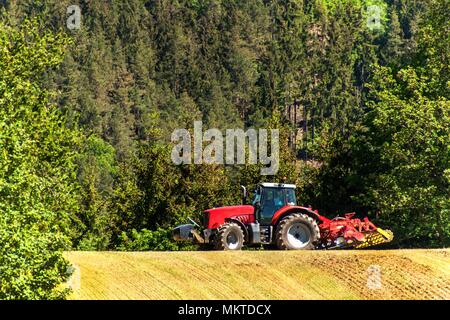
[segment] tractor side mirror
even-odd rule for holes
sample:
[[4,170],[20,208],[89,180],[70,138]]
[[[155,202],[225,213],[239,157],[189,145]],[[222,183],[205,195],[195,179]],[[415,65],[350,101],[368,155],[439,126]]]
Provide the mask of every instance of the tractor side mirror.
[[247,191],[245,187],[243,186],[241,186],[242,192],[242,204],[246,204],[247,198]]

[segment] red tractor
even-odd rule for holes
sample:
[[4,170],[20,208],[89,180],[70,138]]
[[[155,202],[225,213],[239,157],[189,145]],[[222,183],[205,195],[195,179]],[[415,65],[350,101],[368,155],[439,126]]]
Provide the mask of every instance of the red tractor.
[[394,238],[391,231],[378,228],[366,218],[362,220],[353,217],[355,213],[348,213],[343,217],[337,217],[331,220],[319,214],[317,210],[297,205],[295,193],[295,185],[289,184],[267,183],[260,183],[256,188],[253,200],[251,205],[246,205],[247,192],[243,186],[243,205],[222,207],[209,209],[204,211],[203,231],[197,230],[201,227],[193,221],[189,224],[180,225],[173,230],[174,240],[193,240],[199,243],[212,245],[216,250],[240,250],[243,245],[274,244],[280,249],[288,250],[348,248],[350,247],[361,248],[388,242]]

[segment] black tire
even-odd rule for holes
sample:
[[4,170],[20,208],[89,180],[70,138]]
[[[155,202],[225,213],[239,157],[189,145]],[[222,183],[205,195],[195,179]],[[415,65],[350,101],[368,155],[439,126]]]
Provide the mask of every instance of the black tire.
[[284,218],[279,224],[276,230],[275,238],[275,242],[279,250],[311,250],[315,248],[320,236],[320,230],[315,220],[309,216],[304,214],[293,214]]
[[239,250],[242,248],[244,241],[244,234],[240,226],[235,223],[225,223],[218,228],[217,233],[215,237],[214,246],[216,250]]

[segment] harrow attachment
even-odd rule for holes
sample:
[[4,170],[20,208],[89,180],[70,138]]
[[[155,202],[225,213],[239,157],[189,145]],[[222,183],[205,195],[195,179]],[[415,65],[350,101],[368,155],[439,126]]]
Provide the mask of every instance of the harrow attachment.
[[391,242],[394,238],[392,231],[379,228],[374,225],[367,217],[362,220],[353,217],[356,213],[348,213],[341,217],[337,217],[331,220],[321,216],[322,223],[319,225],[321,237],[320,243],[318,248],[326,249],[347,248],[365,248]]
[[366,248],[372,246],[379,245],[385,243],[391,242],[393,239],[393,234],[391,230],[384,230],[378,227],[376,231],[365,234],[365,241],[355,246],[355,248],[359,249],[360,248]]

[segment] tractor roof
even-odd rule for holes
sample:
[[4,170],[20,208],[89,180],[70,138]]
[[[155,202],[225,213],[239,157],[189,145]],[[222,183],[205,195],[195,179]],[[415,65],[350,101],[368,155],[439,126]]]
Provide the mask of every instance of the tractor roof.
[[261,186],[265,187],[269,187],[286,188],[291,188],[295,189],[297,187],[293,184],[289,184],[277,183],[260,183]]

